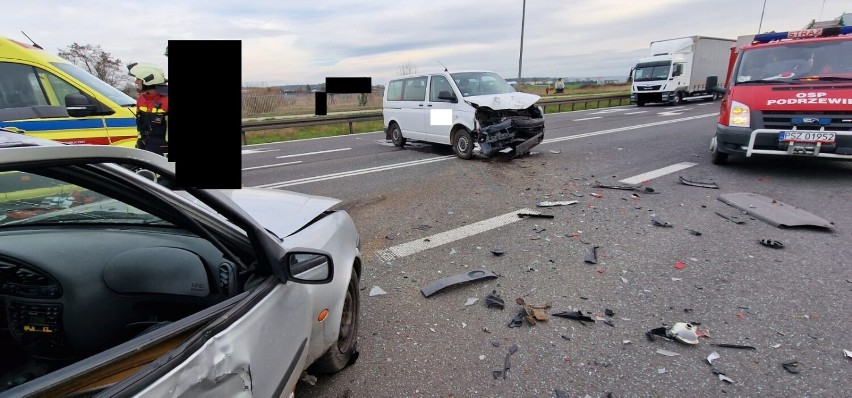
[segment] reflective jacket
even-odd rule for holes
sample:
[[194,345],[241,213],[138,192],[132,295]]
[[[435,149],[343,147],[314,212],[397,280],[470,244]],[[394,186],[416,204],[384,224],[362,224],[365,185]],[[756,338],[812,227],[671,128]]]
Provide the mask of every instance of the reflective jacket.
[[154,90],[148,90],[141,94],[137,100],[137,111],[136,120],[137,128],[142,137],[152,136],[165,138],[167,131],[168,96],[162,95]]

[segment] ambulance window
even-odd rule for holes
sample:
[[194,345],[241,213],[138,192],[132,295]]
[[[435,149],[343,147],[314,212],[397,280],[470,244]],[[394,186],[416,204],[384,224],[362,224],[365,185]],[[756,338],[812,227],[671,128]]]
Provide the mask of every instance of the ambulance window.
[[48,101],[38,81],[34,68],[24,65],[0,62],[0,108],[7,108],[26,107],[40,105],[47,105]]
[[45,72],[41,72],[46,76],[50,86],[55,94],[59,104],[63,106],[67,106],[65,100],[66,96],[70,94],[82,94],[79,90],[70,84],[58,77],[52,74]]

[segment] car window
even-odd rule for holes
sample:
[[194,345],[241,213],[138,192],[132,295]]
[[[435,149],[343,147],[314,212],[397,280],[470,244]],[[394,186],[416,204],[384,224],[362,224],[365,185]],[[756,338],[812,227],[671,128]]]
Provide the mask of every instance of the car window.
[[74,224],[97,223],[124,224],[148,224],[169,225],[171,224],[153,215],[108,196],[64,181],[24,171],[0,171],[0,228],[19,225],[40,224]]
[[0,62],[0,109],[9,108],[25,107],[43,105],[48,105],[47,97],[42,89],[37,76],[35,73],[35,68],[25,65],[10,63]]
[[430,101],[450,101],[446,100],[439,99],[439,96],[442,91],[445,91],[449,93],[449,95],[453,95],[453,91],[451,86],[447,78],[440,75],[431,76],[430,89]]
[[404,80],[396,80],[390,82],[388,86],[387,101],[398,101],[402,100],[402,92]]
[[40,77],[47,81],[47,85],[53,92],[55,96],[55,101],[62,106],[67,106],[66,101],[66,96],[72,94],[82,94],[80,90],[70,84],[62,79],[52,74],[45,71],[39,71]]
[[426,82],[427,78],[425,76],[421,77],[417,77],[413,78],[405,79],[404,84],[403,96],[403,100],[410,101],[424,101],[426,97]]

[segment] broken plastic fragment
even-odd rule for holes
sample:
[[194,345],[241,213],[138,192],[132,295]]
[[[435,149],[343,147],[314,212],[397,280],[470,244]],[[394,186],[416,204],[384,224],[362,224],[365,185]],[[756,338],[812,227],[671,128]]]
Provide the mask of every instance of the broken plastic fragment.
[[590,195],[596,198],[603,198],[603,195],[596,193],[592,192],[594,193],[590,193]]
[[543,202],[539,202],[535,205],[538,207],[546,207],[563,206],[572,205],[578,203],[578,201],[541,201]]
[[438,280],[421,289],[422,294],[426,297],[428,297],[450,286],[490,279],[498,277],[494,272],[487,270],[473,270],[468,272],[455,275]]
[[550,302],[542,306],[537,306],[526,304],[522,298],[518,298],[516,301],[517,304],[522,306],[527,314],[525,318],[529,324],[534,325],[536,324],[536,321],[547,321],[548,318],[546,310],[552,307],[551,306]]
[[524,322],[524,321],[527,317],[527,313],[525,309],[521,308],[517,314],[509,321],[508,326],[511,328],[515,328],[523,326]]
[[556,396],[556,398],[568,398],[570,397],[568,393],[569,392],[563,391],[565,390],[554,389],[554,393]]
[[659,373],[657,374],[662,374],[666,373],[666,369],[664,368],[658,368],[657,372]]
[[500,248],[496,248],[492,250],[490,252],[496,256],[503,256],[501,255],[505,254],[505,250]]
[[695,236],[700,236],[703,234],[700,232],[695,230],[689,229],[687,228],[686,230],[691,234]]
[[480,355],[479,358],[479,360],[485,360],[486,358],[486,356],[484,355]]
[[620,277],[623,283],[628,284],[628,280],[624,277]]
[[554,218],[554,215],[547,214],[529,213],[517,213],[518,217],[523,218],[527,217],[532,218],[546,218],[550,219]]
[[496,293],[496,289],[486,296],[485,300],[485,305],[489,308],[498,308],[503,310],[505,306],[505,301]]
[[383,295],[387,294],[384,290],[377,286],[374,286],[369,293],[369,296],[373,297],[371,296]]
[[745,345],[730,344],[722,343],[715,343],[714,346],[726,348],[743,349],[757,350],[756,349],[756,347]]
[[551,315],[575,320],[583,322],[596,322],[592,318],[586,315],[583,315],[582,311],[579,310],[575,311],[565,311],[557,313],[552,313]]
[[720,216],[728,220],[737,224],[743,224],[746,222],[745,221],[742,217],[738,215],[728,214],[724,214],[718,211],[714,212]]
[[475,304],[478,300],[478,298],[468,298],[466,302],[465,301],[465,306],[469,306]]
[[654,226],[665,227],[670,228],[674,226],[668,222],[659,219],[653,216],[651,220]]
[[720,358],[720,355],[716,352],[715,351],[711,353],[707,358],[708,363],[713,364],[713,361]]
[[846,358],[848,358],[852,359],[852,351],[844,349],[843,351]]
[[799,362],[797,361],[791,361],[787,362],[781,364],[784,368],[786,370],[790,373],[799,373],[799,368],[798,370]]
[[605,315],[610,317],[614,316],[614,312],[610,309],[605,309]]
[[710,181],[706,182],[702,181],[692,181],[687,179],[682,176],[679,177],[681,183],[685,185],[715,189],[719,189],[719,186],[714,182]]
[[309,384],[310,385],[316,385],[317,380],[318,380],[316,376],[311,375],[305,372],[303,372],[301,380]]
[[824,219],[797,207],[763,196],[751,193],[733,193],[721,195],[717,199],[723,202],[769,224],[779,228],[796,227],[815,227],[833,230],[834,227],[832,223]]
[[774,249],[782,249],[785,245],[779,241],[770,239],[762,239],[758,242],[763,245]]
[[513,345],[509,347],[508,352],[504,360],[503,369],[501,370],[492,371],[492,375],[496,378],[501,378],[506,379],[510,368],[511,367],[510,363],[510,359],[511,355],[515,353],[518,349],[518,346],[513,344]]
[[679,356],[680,354],[678,353],[662,349],[657,349],[656,352],[662,355],[669,356]]
[[726,382],[733,385],[734,381],[725,375],[721,373],[719,373],[718,376],[720,380]]
[[681,343],[693,345],[699,342],[694,326],[689,323],[679,322],[674,324],[671,328],[667,329],[666,333],[669,338],[672,338]]
[[781,344],[776,344],[771,346],[772,348],[776,348],[776,349],[781,347]]
[[597,264],[597,250],[600,246],[593,246],[590,251],[586,256],[584,260],[586,263],[593,264]]

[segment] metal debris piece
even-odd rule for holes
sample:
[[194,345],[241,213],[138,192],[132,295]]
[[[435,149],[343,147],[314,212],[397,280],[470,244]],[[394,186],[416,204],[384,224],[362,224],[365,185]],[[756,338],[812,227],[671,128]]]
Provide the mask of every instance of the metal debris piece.
[[388,293],[378,286],[375,286],[370,290],[369,295],[370,297],[380,295],[384,295]]
[[586,256],[584,260],[584,262],[591,264],[597,264],[597,250],[600,246],[592,246],[590,251]]
[[786,204],[774,199],[751,193],[733,193],[721,195],[717,198],[723,202],[769,224],[779,228],[796,227],[816,227],[833,230],[833,225],[828,221],[824,219],[792,205]]
[[674,356],[679,356],[680,354],[678,353],[662,349],[658,349],[655,351],[659,354],[671,357]]
[[715,343],[712,345],[719,347],[728,348],[741,349],[745,349],[756,350],[756,347],[745,345],[730,344],[722,343]]
[[478,300],[478,298],[467,298],[467,299],[464,305],[467,306],[469,306],[475,304]]
[[655,217],[652,217],[651,222],[652,220],[653,225],[661,227],[662,227],[670,228],[674,226],[668,222],[659,219]]
[[625,190],[636,191],[642,188],[641,184],[605,184],[600,182],[596,180],[593,186],[597,188],[605,188],[612,189]]
[[713,364],[713,361],[720,358],[720,355],[716,352],[715,351],[711,353],[707,358],[708,363]]
[[519,213],[517,214],[519,218],[528,218],[526,217],[533,218],[544,218],[553,219],[554,215],[547,214],[527,213]]
[[691,323],[680,322],[676,323],[666,330],[667,337],[674,339],[679,342],[691,345],[698,344],[698,338],[695,327]]
[[471,271],[444,278],[436,281],[421,289],[422,294],[426,297],[428,297],[450,286],[468,283],[478,281],[496,278],[498,277],[494,272],[487,270],[473,270]]
[[496,289],[486,296],[484,300],[485,304],[488,308],[498,308],[501,310],[503,310],[505,306],[505,301],[496,293]]
[[795,374],[800,372],[799,368],[797,367],[801,364],[797,361],[790,361],[788,362],[782,363],[783,368],[790,373],[791,373]]
[[539,202],[535,205],[538,207],[546,207],[563,206],[572,205],[578,203],[578,201],[541,201],[543,202]]
[[679,176],[680,182],[686,185],[699,187],[715,189],[719,189],[719,187],[716,183],[711,181],[707,182],[703,181],[697,181],[689,180],[683,177],[684,176]]
[[584,314],[579,310],[575,311],[565,311],[556,313],[552,313],[553,316],[571,319],[583,322],[590,322],[594,323],[595,321],[594,319]]
[[695,236],[701,236],[702,234],[701,232],[694,230],[686,228],[685,228],[689,233]]
[[547,311],[546,310],[551,308],[551,304],[547,303],[542,306],[538,306],[527,304],[522,298],[518,298],[516,301],[517,304],[522,306],[526,313],[527,314],[525,318],[530,325],[535,325],[537,321],[548,321]]
[[743,224],[745,223],[745,219],[739,215],[731,214],[725,214],[718,211],[714,212],[720,216],[728,220],[737,224]]
[[764,246],[769,247],[775,249],[782,249],[785,245],[781,242],[776,240],[768,239],[762,239],[758,242]]

